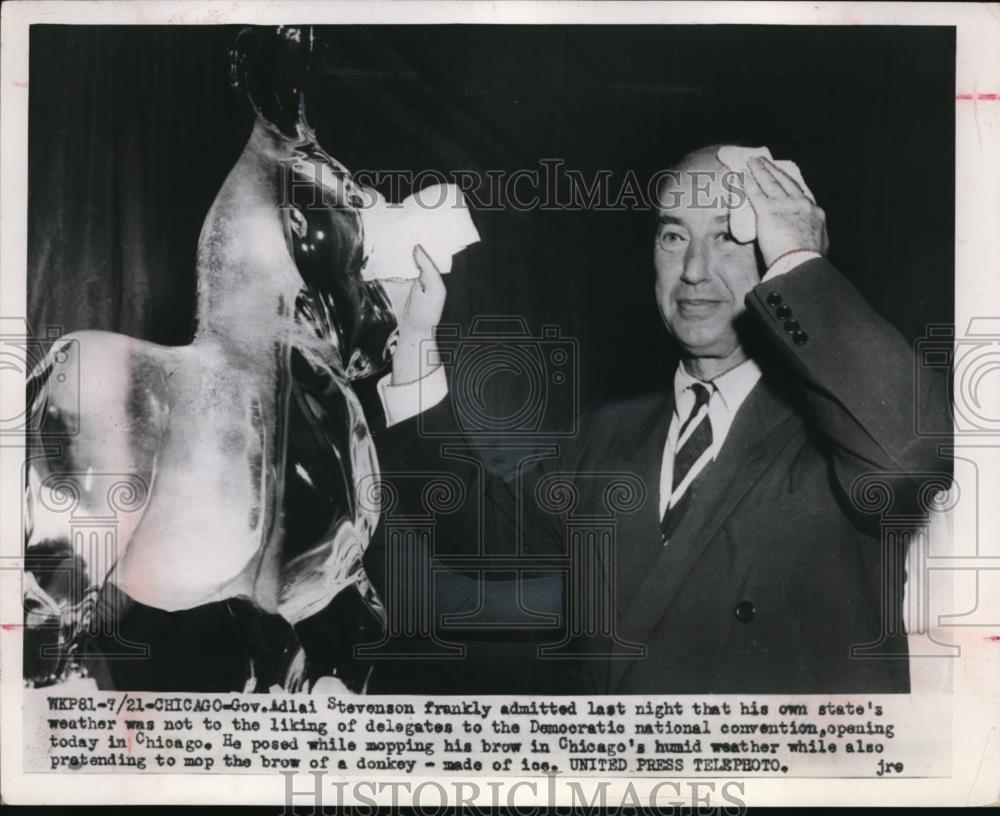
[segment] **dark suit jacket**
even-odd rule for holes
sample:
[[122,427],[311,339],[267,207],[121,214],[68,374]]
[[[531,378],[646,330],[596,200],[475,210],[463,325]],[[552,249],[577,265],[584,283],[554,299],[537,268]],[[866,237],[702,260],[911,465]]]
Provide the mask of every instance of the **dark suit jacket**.
[[[566,690],[599,693],[765,693],[908,692],[907,642],[900,626],[904,545],[882,534],[879,523],[887,512],[919,523],[921,490],[928,484],[947,484],[950,464],[938,456],[936,440],[915,434],[917,411],[932,415],[938,428],[949,410],[946,381],[917,375],[911,347],[827,261],[818,258],[751,290],[746,347],[761,363],[765,373],[740,408],[717,459],[704,469],[692,487],[687,511],[667,546],[660,541],[658,503],[661,459],[673,406],[673,391],[608,407],[585,419],[578,436],[563,446],[559,457],[510,482],[488,478],[470,463],[441,456],[440,439],[422,435],[416,418],[379,433],[381,467],[388,474],[444,469],[461,477],[472,497],[467,508],[439,520],[438,546],[453,552],[472,552],[483,540],[490,553],[529,553],[565,552],[567,522],[588,512],[605,513],[606,485],[586,474],[618,472],[636,475],[645,489],[636,509],[616,518],[614,554],[600,565],[613,597],[614,626],[619,640],[645,646],[645,655],[609,658],[607,641],[592,641],[589,659],[560,665]],[[568,474],[580,494],[574,508],[560,512],[542,509],[537,500],[538,483],[554,470]],[[424,426],[453,422],[448,400],[423,417]],[[401,502],[417,500],[403,488]]]

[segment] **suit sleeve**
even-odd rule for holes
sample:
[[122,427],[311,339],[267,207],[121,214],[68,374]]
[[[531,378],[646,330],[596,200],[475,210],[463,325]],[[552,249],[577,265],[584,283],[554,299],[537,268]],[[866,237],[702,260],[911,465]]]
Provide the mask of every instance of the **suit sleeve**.
[[875,471],[885,473],[893,481],[920,482],[923,474],[951,473],[951,462],[937,453],[941,439],[919,434],[917,427],[951,427],[947,379],[930,371],[918,373],[913,350],[902,335],[871,308],[857,290],[824,258],[807,261],[785,274],[760,283],[746,297],[747,306],[780,356],[796,373],[817,426],[832,444],[838,481],[847,491],[857,476]]
[[551,554],[563,549],[563,525],[560,517],[542,506],[535,495],[539,481],[549,473],[562,469],[569,457],[556,446],[526,459],[514,474],[507,478],[493,475],[479,458],[471,441],[458,430],[454,417],[451,396],[447,397],[421,414],[376,431],[376,441],[382,477],[394,489],[402,512],[420,514],[424,500],[424,488],[435,474],[447,474],[461,483],[465,497],[458,508],[435,518],[437,549],[440,554],[506,556],[522,553]]

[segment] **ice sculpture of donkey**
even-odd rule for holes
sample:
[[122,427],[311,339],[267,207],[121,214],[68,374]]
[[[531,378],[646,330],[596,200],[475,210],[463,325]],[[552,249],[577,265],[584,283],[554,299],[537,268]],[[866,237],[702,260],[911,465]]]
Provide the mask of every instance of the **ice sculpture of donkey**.
[[[28,630],[57,625],[59,664],[43,661],[25,671],[37,682],[56,681],[74,651],[93,647],[95,631],[104,651],[129,650],[115,625],[128,605],[171,613],[240,598],[258,613],[298,626],[337,603],[339,614],[322,619],[338,631],[313,631],[313,643],[350,641],[358,629],[377,632],[382,609],[360,561],[377,521],[377,512],[358,497],[359,486],[378,471],[376,453],[351,380],[375,372],[389,362],[396,323],[384,286],[366,270],[373,242],[392,243],[392,236],[373,236],[372,224],[392,222],[371,216],[372,192],[356,185],[349,172],[320,148],[304,116],[304,89],[312,36],[310,29],[243,30],[232,53],[232,75],[253,104],[257,116],[249,142],[221,188],[204,222],[197,253],[198,297],[194,340],[185,347],[164,347],[110,333],[85,331],[63,337],[34,375],[28,393],[45,418],[40,434],[30,440],[27,486]],[[156,678],[136,681],[125,660],[105,663],[104,685],[158,685]],[[73,519],[114,517],[115,535],[100,541],[73,528]],[[327,655],[314,660],[356,689],[364,684],[364,673],[350,673]],[[176,659],[191,661],[191,675],[179,685],[198,689],[198,650],[214,646],[194,643]],[[256,685],[288,684],[288,661]],[[309,661],[309,644],[291,635],[291,654],[302,641]],[[60,439],[60,432],[72,427],[80,432]],[[453,252],[475,239],[459,239]]]

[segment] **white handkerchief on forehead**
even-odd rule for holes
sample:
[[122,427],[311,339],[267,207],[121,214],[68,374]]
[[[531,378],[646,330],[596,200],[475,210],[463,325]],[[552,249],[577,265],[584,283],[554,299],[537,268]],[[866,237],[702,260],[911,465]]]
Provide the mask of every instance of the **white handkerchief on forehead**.
[[[787,160],[774,160],[770,151],[766,146],[752,148],[726,145],[719,148],[717,154],[718,160],[729,169],[738,173],[750,173],[746,163],[753,157],[762,156],[772,161],[798,183],[807,197],[815,204],[815,198],[806,184],[799,168],[794,162]],[[756,217],[751,205],[740,185],[740,194],[737,205],[730,210],[730,232],[739,243],[748,243],[756,239]]]
[[479,241],[480,237],[472,221],[461,189],[454,184],[428,186],[410,196],[400,204],[390,204],[375,190],[365,190],[372,199],[361,212],[364,223],[366,264],[363,273],[364,280],[404,280],[418,277],[419,271],[413,258],[414,247],[420,243],[443,275],[451,271],[453,256],[466,247]]

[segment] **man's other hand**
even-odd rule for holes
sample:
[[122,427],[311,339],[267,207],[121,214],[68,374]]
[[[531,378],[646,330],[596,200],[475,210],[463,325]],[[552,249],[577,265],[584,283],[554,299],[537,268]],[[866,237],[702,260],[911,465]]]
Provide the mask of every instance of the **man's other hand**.
[[757,219],[757,242],[766,267],[770,267],[778,258],[797,250],[813,251],[825,256],[829,245],[824,211],[809,199],[797,181],[771,161],[763,157],[753,157],[748,162],[749,173],[745,177],[745,189]]
[[433,358],[434,329],[440,321],[446,297],[446,289],[438,269],[423,247],[418,244],[413,250],[413,257],[420,274],[414,281],[386,281],[384,285],[396,315],[399,332],[398,343],[392,362],[391,385],[398,385],[414,382],[429,373],[433,369],[421,366],[421,355]]

